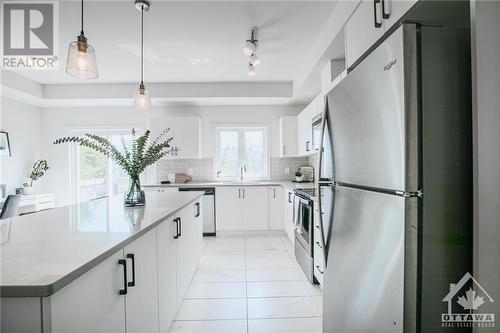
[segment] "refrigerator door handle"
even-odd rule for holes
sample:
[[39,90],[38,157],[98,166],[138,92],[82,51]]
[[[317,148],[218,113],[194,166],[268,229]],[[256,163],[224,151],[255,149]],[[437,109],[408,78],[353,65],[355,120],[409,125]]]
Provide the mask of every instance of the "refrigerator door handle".
[[[325,267],[326,269],[328,262],[328,250],[326,244],[327,244],[325,234],[323,217],[323,213],[321,189],[325,184],[318,183],[317,194],[318,192],[318,208],[319,212],[318,216],[319,218],[320,240],[320,244],[318,244],[322,249],[324,255],[324,259]],[[331,186],[335,186],[333,185],[328,185]]]
[[323,157],[324,151],[323,147],[324,143],[324,137],[326,125],[326,123],[328,115],[328,97],[325,97],[325,110],[323,111],[323,115],[321,123],[320,137],[319,148],[319,154],[317,163],[318,176],[318,180],[321,180],[322,172]]

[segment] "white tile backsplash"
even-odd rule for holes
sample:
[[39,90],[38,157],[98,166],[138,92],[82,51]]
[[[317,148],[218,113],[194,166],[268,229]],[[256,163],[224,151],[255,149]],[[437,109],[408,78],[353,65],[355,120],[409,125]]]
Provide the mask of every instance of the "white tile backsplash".
[[[211,158],[205,158],[201,159],[183,159],[167,160],[167,159],[158,161],[156,165],[157,169],[157,181],[159,182],[167,180],[169,173],[184,173],[192,175],[192,181],[210,181],[214,180],[214,160]],[[292,157],[288,158],[270,158],[270,170],[271,180],[292,180],[294,177],[294,172],[301,166],[315,166],[315,157]]]

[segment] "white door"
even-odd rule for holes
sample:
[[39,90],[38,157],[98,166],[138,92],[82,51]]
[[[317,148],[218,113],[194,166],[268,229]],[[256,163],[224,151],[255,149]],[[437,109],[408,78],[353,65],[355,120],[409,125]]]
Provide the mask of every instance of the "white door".
[[217,230],[241,230],[242,228],[241,214],[242,198],[242,189],[238,187],[226,186],[228,187],[217,187],[216,190],[216,226]]
[[269,229],[274,230],[282,230],[284,227],[284,213],[283,196],[284,192],[283,187],[279,186],[273,186],[269,188]]
[[126,296],[126,323],[127,333],[131,333],[135,332],[140,333],[158,332],[158,308],[157,267],[156,229],[154,229],[141,236],[129,244],[124,249],[124,257],[127,261],[128,277],[128,292]]
[[418,0],[384,0],[385,13],[390,16],[386,19],[385,25],[386,29],[387,30],[395,24]]
[[280,118],[280,152],[279,157],[297,156],[297,117],[287,116]]
[[123,250],[120,250],[102,262],[61,290],[50,297],[51,307],[51,317],[52,333],[82,332],[80,333],[97,332],[121,333],[125,332],[125,295],[120,295],[119,290],[124,288],[124,283],[123,264],[119,264],[119,260],[123,260]]
[[242,224],[243,230],[269,230],[268,213],[268,207],[269,203],[268,196],[268,188],[265,186],[244,186],[242,188],[243,206],[241,207],[242,217]]
[[158,273],[158,295],[159,331],[162,333],[167,333],[177,310],[177,255],[176,238],[177,233],[176,222],[175,224],[172,217],[157,226],[157,251]]
[[[351,67],[358,58],[370,48],[384,33],[384,22],[382,16],[382,12],[381,3],[376,4],[373,0],[362,0],[360,4],[345,26],[346,49],[347,67]],[[374,13],[374,5],[376,10]]]
[[196,117],[175,117],[174,120],[175,136],[174,138],[175,144],[179,149],[179,150],[174,158],[190,159],[194,159],[201,158],[201,123],[200,118]]

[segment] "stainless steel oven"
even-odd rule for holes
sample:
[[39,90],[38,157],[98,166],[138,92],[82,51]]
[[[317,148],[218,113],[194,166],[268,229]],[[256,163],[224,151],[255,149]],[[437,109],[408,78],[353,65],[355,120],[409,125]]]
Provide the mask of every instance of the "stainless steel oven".
[[313,282],[313,243],[314,245],[313,236],[314,232],[313,229],[314,223],[313,219],[314,213],[314,202],[310,196],[301,190],[295,190],[294,208],[295,214],[295,255],[304,272],[311,282]]

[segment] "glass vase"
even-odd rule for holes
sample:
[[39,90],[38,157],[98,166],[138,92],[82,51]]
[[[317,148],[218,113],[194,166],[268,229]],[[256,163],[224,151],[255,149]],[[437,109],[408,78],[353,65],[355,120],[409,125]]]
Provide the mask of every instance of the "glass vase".
[[143,206],[145,205],[145,194],[143,190],[141,190],[140,181],[138,176],[132,176],[130,179],[130,187],[128,193],[125,194],[124,203],[126,207]]

